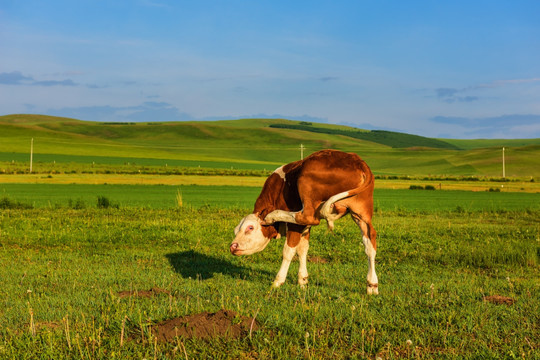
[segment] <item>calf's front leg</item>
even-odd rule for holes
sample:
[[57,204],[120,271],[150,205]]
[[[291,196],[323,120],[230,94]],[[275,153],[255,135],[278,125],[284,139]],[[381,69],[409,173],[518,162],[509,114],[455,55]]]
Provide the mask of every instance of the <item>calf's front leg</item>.
[[272,285],[274,287],[279,287],[285,282],[290,264],[297,252],[298,253],[299,259],[298,283],[302,286],[306,285],[308,282],[307,259],[307,255],[309,247],[309,239],[310,229],[308,226],[301,234],[296,232],[289,232],[287,235],[287,239],[284,244],[283,251],[283,258],[281,266]]
[[285,282],[290,264],[296,253],[296,246],[291,248],[285,240],[283,251],[283,258],[281,266],[272,285],[272,287],[276,288],[281,286]]

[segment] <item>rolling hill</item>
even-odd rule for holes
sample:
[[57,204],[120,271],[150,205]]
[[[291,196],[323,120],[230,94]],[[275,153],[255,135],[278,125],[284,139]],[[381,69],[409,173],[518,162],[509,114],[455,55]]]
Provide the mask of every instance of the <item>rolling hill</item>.
[[525,178],[540,176],[540,139],[506,140],[458,140],[436,139],[394,132],[362,130],[338,125],[316,124],[280,119],[251,119],[199,122],[101,123],[38,115],[0,115],[0,162],[29,161],[30,138],[34,138],[34,162],[63,162],[116,164],[129,162],[144,165],[162,165],[192,167],[254,169],[272,169],[284,163],[299,159],[302,145],[305,156],[324,147],[356,152],[364,158],[377,175],[501,176],[501,147],[506,147],[506,175]]

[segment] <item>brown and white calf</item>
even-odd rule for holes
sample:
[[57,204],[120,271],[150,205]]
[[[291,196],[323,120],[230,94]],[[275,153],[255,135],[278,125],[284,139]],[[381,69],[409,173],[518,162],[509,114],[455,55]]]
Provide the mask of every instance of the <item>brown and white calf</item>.
[[255,204],[253,213],[243,218],[235,230],[235,238],[230,246],[231,253],[235,255],[249,255],[263,250],[272,239],[287,235],[283,250],[283,259],[281,267],[272,285],[278,287],[285,282],[290,263],[297,252],[299,257],[299,266],[298,281],[301,286],[308,283],[307,258],[311,226],[319,225],[321,219],[325,219],[332,230],[335,221],[349,212],[363,234],[363,242],[368,259],[367,290],[368,294],[378,294],[378,279],[375,271],[376,241],[376,232],[372,224],[374,177],[368,166],[357,154],[331,150],[323,150],[313,154],[303,160],[290,163],[277,169],[267,179]]

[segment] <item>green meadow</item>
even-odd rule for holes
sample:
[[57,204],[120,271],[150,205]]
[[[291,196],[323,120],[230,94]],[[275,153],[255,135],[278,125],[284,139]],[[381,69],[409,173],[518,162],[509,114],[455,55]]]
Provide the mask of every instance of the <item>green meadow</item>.
[[[287,359],[296,358],[319,359],[477,359],[538,358],[540,354],[540,287],[539,283],[540,215],[537,198],[527,200],[510,193],[481,193],[442,191],[391,190],[376,192],[377,209],[373,220],[378,233],[377,270],[380,282],[380,296],[365,295],[366,260],[359,230],[348,217],[339,221],[331,234],[322,225],[313,229],[308,266],[311,281],[304,290],[295,283],[298,264],[293,261],[286,284],[277,290],[269,287],[280,265],[283,240],[273,240],[263,252],[247,257],[233,257],[228,250],[236,224],[251,208],[256,189],[182,187],[183,205],[176,203],[176,187],[82,186],[77,185],[41,187],[14,185],[6,189],[5,209],[0,210],[0,299],[0,359],[151,359]],[[171,342],[158,341],[151,329],[161,321],[207,311],[212,313],[224,308],[258,321],[259,329],[234,338],[214,337],[207,339],[177,337]],[[160,288],[152,297],[120,296],[124,292],[147,291]],[[25,209],[23,205],[46,191],[52,196],[50,205],[44,198]],[[83,206],[64,202],[68,197],[81,195]],[[106,207],[98,208],[98,193],[111,201]],[[144,204],[127,201],[137,197],[145,198]]]
[[[237,162],[172,159],[143,158],[131,157],[92,156],[86,155],[46,154],[37,154],[33,157],[34,165],[36,166],[35,171],[45,172],[64,171],[72,171],[78,168],[79,172],[92,169],[91,164],[100,169],[109,167],[110,170],[124,167],[133,171],[133,166],[144,167],[160,167],[162,171],[169,169],[184,168],[227,169],[258,170],[273,170],[279,165],[275,164],[264,164]],[[27,170],[29,165],[29,154],[15,153],[4,153],[0,153],[0,161],[5,163],[4,168],[15,168],[21,171]]]
[[[178,195],[182,198],[183,206],[195,208],[206,206],[221,208],[251,208],[260,192],[260,187],[180,185],[98,185],[76,184],[0,184],[0,199],[4,198],[36,208],[64,208],[75,204],[79,207],[88,208],[96,207],[97,197],[107,197],[112,204],[122,208],[168,209],[178,207]],[[444,191],[376,189],[374,197],[375,208],[382,211],[403,210],[424,212],[439,211],[489,211],[493,212],[504,211],[515,211],[540,210],[540,193],[500,192],[477,192],[453,190]]]

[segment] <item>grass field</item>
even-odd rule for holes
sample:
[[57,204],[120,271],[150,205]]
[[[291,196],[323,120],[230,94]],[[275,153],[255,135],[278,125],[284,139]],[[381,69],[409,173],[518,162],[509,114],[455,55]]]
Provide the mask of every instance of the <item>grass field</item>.
[[[162,172],[166,166],[173,168],[178,167],[185,168],[189,167],[211,169],[225,169],[262,170],[272,170],[279,166],[278,163],[267,163],[247,162],[195,160],[149,158],[100,156],[55,154],[36,154],[34,157],[34,171],[38,172],[69,171],[77,170],[81,171],[94,169],[98,170],[103,169],[107,170],[107,165],[111,165],[108,169],[113,169],[129,171],[129,169],[145,167],[160,167]],[[23,171],[28,169],[29,163],[29,154],[0,152],[0,166],[4,169],[9,170],[14,169]]]
[[[210,122],[107,124],[33,115],[0,116],[0,350],[0,359],[485,359],[540,359],[540,139],[506,140],[442,140],[462,150],[417,147],[397,148],[343,135],[350,127],[318,123],[323,133],[268,127],[274,124],[294,125],[298,122],[279,119],[251,119]],[[325,147],[360,153],[376,174],[374,225],[378,232],[377,271],[380,283],[380,296],[365,295],[366,260],[359,230],[349,218],[338,221],[332,234],[323,225],[313,229],[309,257],[310,284],[305,290],[295,285],[298,264],[293,262],[286,284],[274,291],[269,287],[280,265],[283,240],[273,240],[265,251],[249,257],[235,257],[228,253],[235,225],[251,210],[267,174],[281,164],[298,159],[300,143],[305,146],[305,155]],[[236,312],[230,326],[258,322],[259,328],[234,337],[187,338],[173,336],[172,341],[161,341],[155,330],[162,321],[224,309]],[[506,146],[506,182],[501,179],[501,147]],[[34,138],[33,173],[29,173],[29,139]],[[412,186],[437,190],[408,190]]]
[[[100,185],[78,184],[0,184],[0,198],[5,197],[11,200],[39,208],[62,208],[76,203],[78,207],[91,208],[96,206],[97,198],[101,196],[107,197],[112,203],[122,208],[129,207],[136,207],[154,209],[165,209],[178,207],[177,194],[181,194],[184,206],[196,208],[203,206],[223,208],[251,208],[260,192],[261,186],[243,186],[221,185],[206,186],[196,185],[124,185],[118,184]],[[441,211],[459,211],[463,212],[480,210],[493,212],[502,211],[513,211],[540,210],[540,193],[498,192],[474,192],[458,190],[450,191],[424,191],[404,189],[393,190],[384,188],[375,190],[375,206],[377,210],[384,211],[405,209],[422,212]]]
[[[0,209],[0,340],[0,359],[168,358],[209,359],[347,359],[354,358],[475,359],[540,358],[540,259],[540,208],[537,194],[440,191],[378,190],[375,195],[377,207],[374,222],[379,234],[377,261],[381,295],[372,298],[365,295],[366,262],[358,230],[350,219],[340,220],[331,234],[322,225],[313,230],[310,252],[310,285],[304,290],[295,285],[297,263],[292,264],[287,283],[277,291],[269,288],[280,264],[282,241],[273,241],[264,252],[248,257],[234,257],[227,252],[236,224],[251,209],[257,188],[182,186],[183,208],[175,203],[177,188],[164,186],[1,185],[12,203],[34,203],[35,209]],[[214,312],[226,308],[259,321],[260,330],[234,339],[212,338],[207,340],[179,338],[172,342],[156,342],[150,330],[158,321],[205,311]],[[154,289],[164,290],[149,297],[120,296],[121,291]],[[116,207],[97,209],[96,196],[106,195]],[[66,200],[82,198],[83,209],[70,208]],[[38,197],[48,192],[50,199]]]

